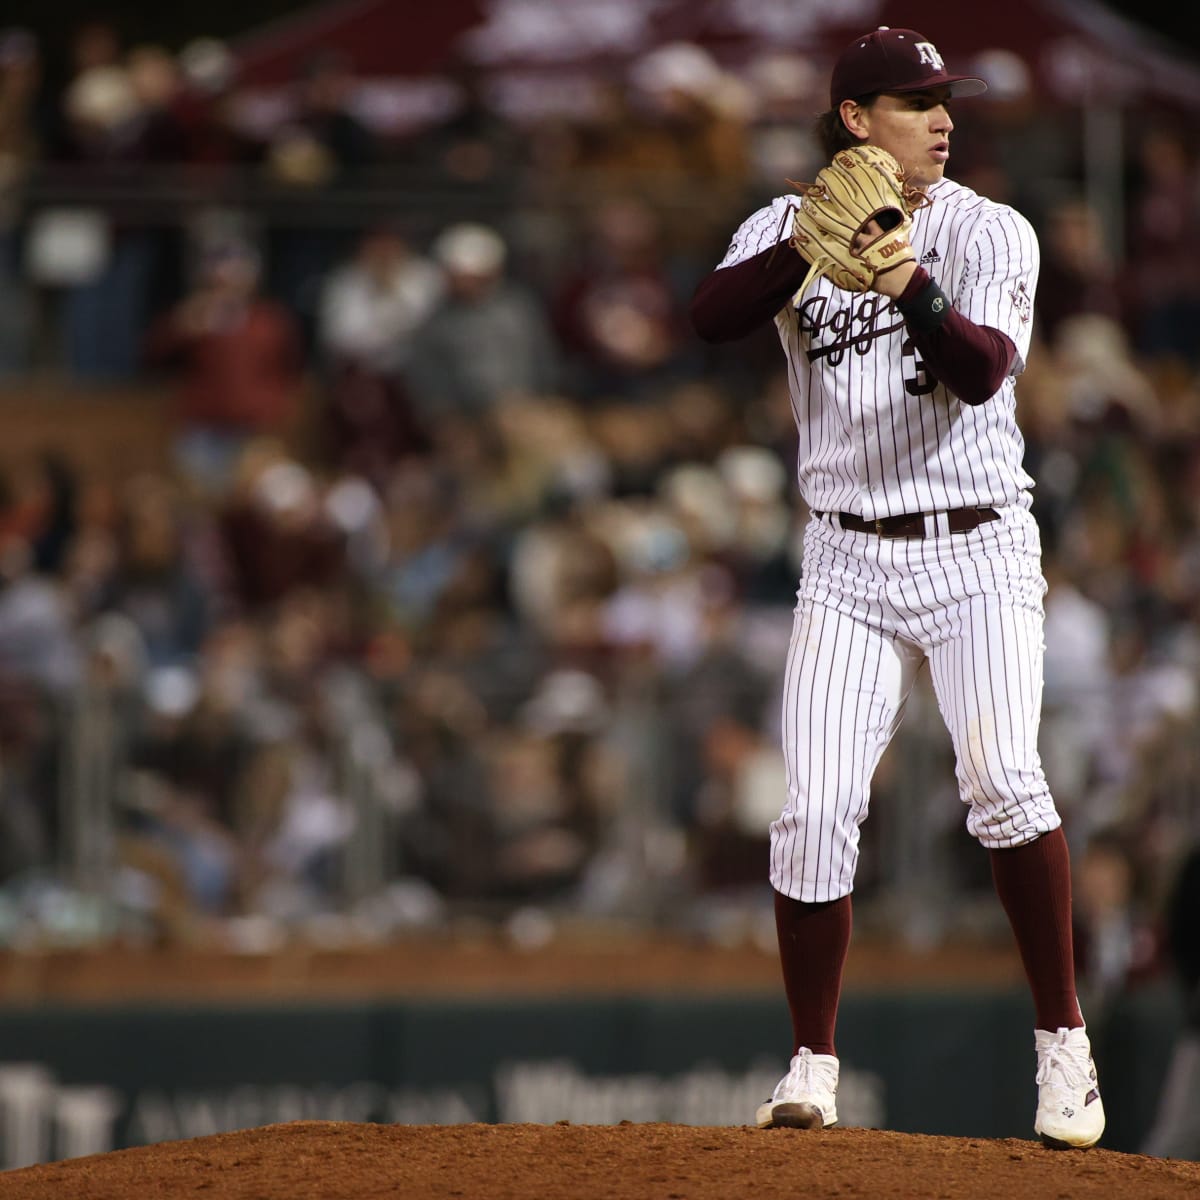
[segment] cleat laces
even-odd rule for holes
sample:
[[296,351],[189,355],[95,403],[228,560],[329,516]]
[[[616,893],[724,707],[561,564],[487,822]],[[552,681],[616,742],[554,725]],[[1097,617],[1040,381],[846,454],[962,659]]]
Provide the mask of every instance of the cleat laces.
[[812,1095],[814,1088],[814,1067],[811,1051],[802,1047],[792,1059],[788,1074],[776,1088],[775,1098],[787,1095]]
[[788,1073],[776,1087],[772,1100],[778,1100],[799,1097],[807,1098],[826,1093],[832,1094],[836,1092],[836,1067],[831,1067],[824,1062],[818,1063],[810,1050],[803,1046],[792,1059]]
[[1058,1042],[1054,1042],[1043,1049],[1035,1079],[1039,1086],[1047,1089],[1052,1102],[1067,1109],[1086,1102],[1085,1097],[1094,1085],[1094,1080],[1088,1060],[1076,1051]]

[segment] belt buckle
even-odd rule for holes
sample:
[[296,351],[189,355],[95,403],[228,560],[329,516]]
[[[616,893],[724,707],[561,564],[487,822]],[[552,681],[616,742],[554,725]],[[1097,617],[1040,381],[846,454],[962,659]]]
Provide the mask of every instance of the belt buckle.
[[884,532],[884,522],[882,518],[875,518],[874,521],[875,531],[878,537],[882,537],[886,536]]

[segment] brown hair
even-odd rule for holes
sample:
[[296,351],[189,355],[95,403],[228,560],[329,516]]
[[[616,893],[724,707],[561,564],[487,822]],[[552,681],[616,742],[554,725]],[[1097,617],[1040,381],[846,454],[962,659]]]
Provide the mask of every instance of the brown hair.
[[[847,128],[841,116],[840,106],[821,113],[816,119],[815,128],[815,135],[827,160],[831,160],[837,152],[861,144],[861,140]],[[855,101],[862,107],[870,107],[874,102],[876,95],[860,97]]]

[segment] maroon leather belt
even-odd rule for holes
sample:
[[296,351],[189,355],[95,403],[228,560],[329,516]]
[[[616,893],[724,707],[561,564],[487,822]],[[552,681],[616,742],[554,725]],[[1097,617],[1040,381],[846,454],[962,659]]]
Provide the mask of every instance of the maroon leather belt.
[[[840,512],[834,515],[843,529],[851,531],[870,533],[886,538],[923,538],[927,536],[927,518],[936,518],[932,524],[937,531],[946,530],[952,534],[969,532],[982,524],[999,519],[999,513],[991,507],[966,507],[935,513],[900,514],[876,519],[865,519],[852,513]],[[814,515],[821,517],[826,513],[814,510]]]

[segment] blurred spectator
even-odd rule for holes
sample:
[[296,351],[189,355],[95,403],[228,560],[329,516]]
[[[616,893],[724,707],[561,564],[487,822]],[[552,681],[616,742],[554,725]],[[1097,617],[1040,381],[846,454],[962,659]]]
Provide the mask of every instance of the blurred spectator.
[[201,648],[213,613],[214,601],[184,539],[178,496],[169,482],[162,477],[146,476],[131,480],[125,490],[120,522],[117,528],[112,572],[97,604],[119,611],[131,620],[141,636],[150,666],[189,665]]
[[603,179],[607,186],[628,190],[637,177],[652,171],[665,149],[658,132],[648,113],[635,105],[632,90],[622,82],[602,79],[596,87],[596,94],[590,112],[572,122],[567,130],[557,130],[551,162],[566,174],[555,182],[569,186],[571,173],[582,173],[588,180]]
[[1176,870],[1165,909],[1166,947],[1184,1006],[1183,1025],[1175,1043],[1155,1119],[1142,1148],[1144,1153],[1156,1156],[1200,1161],[1200,844],[1193,842]]
[[618,656],[648,663],[670,676],[691,666],[704,651],[705,574],[678,520],[654,502],[631,500],[610,503],[597,509],[593,517],[596,527],[612,546],[621,574],[620,582],[602,610],[605,641]]
[[[135,157],[157,177],[169,179],[183,170],[191,148],[183,114],[184,83],[181,68],[175,56],[161,45],[144,44],[132,47],[125,59],[129,79],[138,107]],[[160,312],[178,299],[186,284],[183,267],[186,248],[186,236],[181,222],[151,218],[143,220],[140,236],[146,241],[149,264],[147,268],[145,311],[147,315]]]
[[64,159],[91,168],[138,161],[143,112],[129,70],[120,61],[87,68],[74,78],[62,98],[65,119]]
[[280,919],[294,920],[331,910],[337,904],[339,878],[337,850],[352,832],[354,818],[337,776],[339,734],[319,687],[311,686],[299,695],[290,719],[275,737],[265,739],[250,766],[237,822],[245,854],[245,867],[241,883],[247,908]]
[[[641,196],[670,206],[671,218],[664,231],[668,249],[705,256],[717,238],[724,239],[725,225],[743,199],[751,171],[748,128],[754,113],[752,91],[728,71],[723,70],[707,50],[692,43],[672,43],[652,50],[631,64],[626,77],[596,80],[587,113],[574,118],[569,126],[542,124],[531,139],[538,171],[532,182],[551,191],[562,189],[573,195],[583,186],[588,195]],[[673,203],[685,187],[702,187],[705,204]]]
[[[741,408],[728,390],[701,377],[685,379],[672,386],[665,394],[660,405],[664,419],[663,441],[660,447],[664,462],[713,461],[732,446],[741,445],[746,439]],[[790,460],[792,453],[790,447],[782,457],[782,462]],[[777,478],[779,472],[766,468]]]
[[[144,226],[126,223],[120,216],[98,209],[93,212],[93,226],[79,225],[95,243],[89,261],[65,290],[64,318],[67,358],[71,369],[81,377],[99,379],[130,378],[136,371],[141,334],[148,316],[151,281],[156,268],[156,238]],[[71,83],[63,98],[65,122],[61,154],[86,176],[96,180],[114,176],[128,183],[130,176],[147,163],[150,147],[142,142],[144,113],[128,69],[118,61],[86,67]]]
[[787,476],[781,462],[767,449],[749,445],[730,445],[717,456],[716,468],[729,497],[733,531],[729,543],[717,557],[732,571],[739,594],[748,605],[781,605],[790,609],[794,604],[798,559],[794,560],[794,513],[789,501]]
[[103,17],[83,20],[70,31],[70,55],[73,72],[79,74],[95,67],[113,65],[121,58],[122,40],[114,24]]
[[194,671],[177,665],[151,671],[147,681],[145,718],[131,757],[136,781],[123,823],[120,850],[126,868],[144,881],[131,887],[166,937],[191,939],[203,936],[211,918],[257,912],[288,921],[328,909],[333,882],[331,854],[349,832],[349,815],[336,787],[335,772],[341,756],[325,672],[332,633],[321,604],[297,595],[285,601],[265,626],[228,621],[214,628]]
[[731,74],[723,70],[707,50],[693,43],[675,42],[655,48],[634,63],[630,71],[630,84],[649,105],[664,148],[669,148],[668,157],[656,164],[660,170],[681,172],[711,184],[745,183],[748,173],[746,126],[752,116],[751,93]]
[[442,273],[429,261],[415,252],[397,226],[385,223],[363,233],[355,257],[334,270],[323,285],[316,332],[323,355],[327,382],[326,413],[331,459],[380,483],[395,460],[424,446],[424,438],[412,408],[405,377],[407,364],[413,352],[415,332],[433,312],[443,293]]
[[8,471],[0,484],[0,764],[0,879],[7,880],[25,871],[52,865],[56,826],[56,715],[81,674],[80,637],[71,626],[72,614],[66,596],[45,571],[59,565],[74,524],[74,480],[68,468],[50,453],[27,463],[20,462]]
[[470,59],[461,58],[452,64],[446,75],[456,94],[452,114],[400,148],[403,160],[433,173],[438,182],[488,189],[493,192],[508,193],[520,177],[524,143],[523,137],[489,99],[485,76]]
[[239,465],[236,482],[221,510],[219,526],[229,560],[234,598],[246,611],[258,615],[297,593],[308,589],[329,587],[339,576],[345,563],[346,544],[344,536],[327,510],[318,482],[306,467],[266,448],[250,447]]
[[1044,567],[1048,588],[1045,604],[1045,638],[1043,708],[1039,736],[1039,752],[1056,804],[1063,816],[1069,839],[1080,852],[1089,830],[1087,803],[1095,780],[1096,760],[1101,746],[1110,735],[1107,699],[1111,682],[1109,618],[1103,607],[1087,596],[1078,585],[1053,540],[1048,538]]
[[1116,264],[1112,259],[1099,215],[1082,200],[1068,200],[1056,205],[1047,218],[1042,235],[1042,261],[1036,295],[1036,313],[1042,337],[1052,343],[1064,319],[1082,313],[1096,313],[1119,323],[1122,317]]
[[52,579],[34,572],[31,547],[26,539],[10,535],[0,546],[0,679],[29,685],[50,695],[63,693],[79,680],[80,646],[63,593]]
[[444,589],[449,583],[460,561],[461,549],[455,507],[433,474],[422,471],[400,471],[389,491],[387,514],[387,550],[380,582],[383,596],[387,598],[392,616],[403,626],[421,628],[432,618]]
[[133,47],[126,56],[126,68],[130,84],[137,106],[137,135],[139,157],[147,163],[177,164],[185,160],[187,149],[185,134],[177,111],[182,89],[182,75],[176,58],[162,46],[146,44]]
[[506,277],[507,245],[497,232],[489,227],[467,223],[447,227],[433,244],[433,256],[446,275],[447,293],[429,319],[418,331],[408,373],[421,420],[431,426],[452,415],[479,417],[508,401],[552,392],[558,376],[552,336],[538,297]]
[[705,898],[703,922],[716,935],[739,908],[764,910],[761,890],[753,884],[756,869],[761,876],[761,863],[769,854],[768,827],[777,814],[779,789],[786,786],[784,762],[772,738],[765,736],[758,722],[747,724],[727,714],[714,720],[705,730],[701,745],[704,774],[693,803],[696,811],[692,823],[695,884]]
[[502,591],[501,567],[487,546],[477,543],[466,548],[427,628],[412,640],[430,663],[464,683],[497,721],[510,720],[553,660],[544,647],[524,629],[514,625],[497,593]]
[[472,530],[458,500],[458,486],[424,460],[409,462],[398,468],[388,486],[384,519],[386,527],[386,546],[372,578],[376,597],[389,622],[410,633],[431,657],[436,655],[438,635],[461,607],[470,609],[481,603],[495,607],[498,590],[489,578],[482,581],[483,596],[471,594],[481,583],[473,574],[473,568],[488,566],[476,559],[479,532]]
[[401,743],[422,781],[424,804],[409,830],[407,852],[413,867],[450,897],[484,899],[502,904],[563,903],[582,884],[606,826],[619,810],[624,776],[620,754],[607,737],[612,717],[601,683],[582,671],[568,669],[546,672],[507,717],[492,720],[472,690],[451,674],[427,670],[412,673],[402,691],[396,721]]
[[688,181],[705,190],[705,204],[681,207],[675,212],[671,230],[675,244],[694,248],[706,245],[717,230],[726,228],[744,203],[745,189],[751,177],[750,129],[754,114],[750,90],[731,73],[723,70],[707,50],[693,43],[679,42],[656,47],[632,65],[629,82],[636,99],[648,107],[651,128],[642,139],[643,149],[652,151],[647,163],[658,180]]
[[206,490],[219,490],[227,483],[240,452],[249,441],[264,434],[283,434],[291,429],[298,416],[303,381],[301,348],[295,323],[283,307],[259,295],[260,258],[251,246],[233,239],[204,248],[194,287],[173,310],[157,321],[147,335],[146,358],[150,365],[174,369],[179,375],[179,433],[175,449],[181,467],[194,482]]
[[[310,59],[296,85],[296,111],[275,129],[264,152],[264,170],[267,183],[290,192],[328,193],[354,184],[364,170],[379,161],[379,149],[371,132],[353,111],[355,80],[351,61],[337,52],[322,52]],[[321,284],[332,267],[351,250],[353,234],[327,221],[302,219],[277,224],[268,231],[266,253],[270,268],[268,290],[291,308],[299,320],[306,349],[313,348]]]
[[487,797],[482,747],[488,726],[487,711],[470,689],[451,676],[417,660],[387,692],[389,725],[394,729],[398,750],[417,782],[418,803],[405,828],[403,854],[407,867],[451,900],[479,897],[481,885],[490,872],[487,826]]
[[1073,912],[1075,958],[1081,993],[1086,994],[1089,1011],[1101,1013],[1131,986],[1146,979],[1158,965],[1158,947],[1150,921],[1146,915],[1128,834],[1124,830],[1108,829],[1093,833],[1076,861]]
[[1138,186],[1130,201],[1127,259],[1138,317],[1136,340],[1139,351],[1152,358],[1178,356],[1194,367],[1200,364],[1200,349],[1194,332],[1200,322],[1200,264],[1194,251],[1200,225],[1200,202],[1197,198],[1198,178],[1194,150],[1182,132],[1165,123],[1151,123],[1137,145]]
[[611,481],[610,465],[588,429],[586,414],[576,402],[566,396],[550,396],[510,404],[496,413],[494,428],[504,443],[506,456],[517,484],[505,520],[523,525],[533,513],[543,513],[549,508],[585,502],[608,493]]
[[609,399],[589,415],[588,424],[591,437],[608,462],[609,490],[616,497],[654,495],[663,466],[678,453],[684,457],[690,457],[672,438],[676,432],[663,403],[648,406],[621,399]]
[[0,377],[28,367],[32,348],[33,326],[32,313],[33,297],[24,278],[20,258],[20,223],[23,205],[22,188],[33,165],[44,151],[45,131],[40,127],[38,107],[42,81],[42,64],[39,44],[33,32],[22,28],[0,29]]
[[44,72],[38,37],[30,30],[18,27],[0,29],[0,194],[5,204],[3,228],[7,229],[13,215],[9,207],[12,202],[11,188],[21,179],[45,148],[45,132],[40,126],[39,103]]
[[[120,68],[123,49],[122,40],[114,25],[102,18],[80,21],[67,31],[66,77],[48,115],[46,155],[51,161],[79,162],[81,156],[79,118],[74,110],[90,93],[93,97],[91,106],[97,115],[111,114],[114,108],[127,108],[128,89],[120,85],[126,81]],[[78,83],[85,76],[91,76],[92,83]]]
[[236,68],[233,55],[224,42],[211,36],[191,39],[180,51],[178,60],[183,84],[175,105],[175,114],[184,135],[186,162],[207,171],[252,161],[255,150],[250,139],[240,131],[234,119],[233,109]]
[[62,567],[77,526],[77,500],[78,482],[74,468],[52,449],[16,462],[0,474],[0,540],[16,539],[29,545],[33,569],[39,573],[56,574]]
[[[731,576],[722,567],[706,567],[698,582],[701,588],[699,652],[691,663],[666,681],[665,708],[673,762],[671,813],[683,828],[696,830],[696,864],[705,887],[750,882],[750,877],[739,873],[746,863],[740,854],[750,836],[760,850],[765,844],[766,825],[752,833],[751,822],[758,806],[744,807],[736,778],[744,749],[753,759],[770,748],[756,740],[767,732],[767,706],[773,691],[773,681],[748,652],[740,636],[744,613]],[[726,831],[735,838],[728,846],[723,839]]]
[[1126,601],[1118,613],[1111,649],[1112,680],[1107,695],[1109,735],[1096,750],[1096,784],[1088,803],[1080,813],[1093,822],[1116,821],[1151,828],[1155,820],[1158,794],[1157,780],[1171,781],[1169,766],[1174,744],[1192,736],[1200,699],[1200,682],[1193,655],[1184,654],[1177,628],[1164,619],[1153,592],[1139,602]]
[[580,510],[565,509],[548,513],[544,520],[527,523],[515,535],[509,562],[509,588],[516,615],[563,660],[582,667],[611,666],[611,660],[605,655],[602,628],[603,606],[618,584],[619,568],[615,550]]
[[[587,764],[591,747],[587,736],[569,729],[556,734],[552,727],[544,732],[519,729],[501,729],[485,744],[491,870],[484,887],[493,898],[526,903],[559,899],[582,879],[597,843],[600,798],[591,792],[598,775]],[[530,704],[550,709],[549,696],[538,696]],[[547,711],[549,720],[559,719]],[[554,681],[547,680],[547,692]]]
[[553,308],[556,331],[569,359],[573,392],[581,397],[642,396],[678,368],[685,342],[682,308],[666,270],[665,253],[657,217],[650,206],[631,197],[604,203],[588,216],[588,232],[581,241],[587,250],[561,283]]
[[282,126],[267,150],[267,167],[278,181],[301,186],[317,186],[351,181],[358,172],[378,161],[379,151],[374,136],[353,110],[356,82],[353,64],[345,55],[335,52],[320,52],[307,63],[297,83],[297,110],[293,121]]
[[1017,208],[1033,218],[1058,200],[1070,180],[1077,177],[1078,165],[1071,151],[1075,125],[1072,112],[1046,105],[1035,81],[1035,70],[1016,51],[995,47],[978,54],[969,69],[989,83],[980,104],[953,116],[959,132],[955,139],[953,177],[973,189]]
[[11,680],[0,672],[0,751],[5,767],[0,779],[0,885],[53,866],[56,828],[55,726],[53,709],[33,687]]
[[799,54],[781,52],[763,56],[751,63],[747,81],[753,97],[753,115],[749,133],[751,180],[763,198],[779,194],[781,181],[814,178],[819,166],[820,152],[813,134],[813,115],[823,108],[819,92],[823,82],[809,57]]
[[[163,46],[139,45],[122,58],[116,33],[102,22],[82,28],[74,48],[78,70],[62,96],[62,125],[51,154],[75,179],[132,190],[158,181],[155,172],[181,163],[187,151],[186,140],[177,112],[181,78],[176,60]],[[66,283],[64,317],[69,365],[77,374],[90,378],[130,378],[137,370],[142,333],[151,312],[179,289],[172,271],[180,255],[176,222],[155,222],[111,203],[93,208],[90,227],[77,224],[76,238],[84,229],[95,244],[87,260],[76,267],[75,278],[45,279],[47,283]]]
[[695,462],[682,464],[662,476],[661,494],[684,529],[694,550],[707,561],[720,565],[740,603],[749,606],[783,605],[790,609],[795,599],[795,568],[792,563],[793,511],[785,499],[785,470],[770,452],[760,447],[732,445],[720,451],[712,468]]
[[1148,377],[1132,355],[1129,339],[1114,320],[1094,312],[1068,316],[1057,327],[1054,348],[1070,411],[1077,421],[1109,429],[1130,424],[1147,433],[1154,432],[1158,416],[1158,400]]
[[239,852],[235,824],[237,802],[252,749],[237,714],[219,693],[211,692],[187,667],[175,666],[152,670],[147,683],[145,716],[130,756],[134,774],[133,801],[123,818],[119,848],[125,868],[152,882],[150,909],[169,937],[191,938],[197,915],[222,916],[238,911]]
[[1200,444],[1200,375],[1190,369],[1182,359],[1158,359],[1147,364],[1147,372],[1159,402],[1160,412],[1159,434],[1164,449],[1170,454],[1186,455],[1188,447]]

